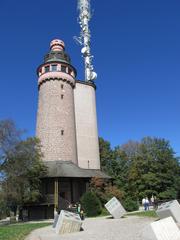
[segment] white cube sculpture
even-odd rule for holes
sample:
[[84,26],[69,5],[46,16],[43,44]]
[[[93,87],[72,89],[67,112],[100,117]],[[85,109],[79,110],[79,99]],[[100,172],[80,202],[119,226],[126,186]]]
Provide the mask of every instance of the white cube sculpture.
[[53,225],[52,227],[55,228],[57,224],[59,216],[58,213],[55,213]]
[[126,212],[122,205],[121,204],[117,199],[118,198],[114,197],[106,203],[105,206],[109,213],[115,218],[117,218],[117,219],[122,217]]
[[173,219],[172,217],[167,217],[169,218],[162,219],[158,221],[151,223],[151,227],[154,233],[157,240],[180,240],[180,231]]
[[166,202],[160,205],[157,210],[156,212],[160,219],[166,218],[172,216],[175,221],[175,222],[180,223],[180,205],[177,200],[171,200],[173,201]]
[[75,213],[70,212],[63,210],[61,210],[57,223],[55,228],[55,232],[58,234],[70,233],[80,231],[80,230],[82,223],[82,222],[79,215]]

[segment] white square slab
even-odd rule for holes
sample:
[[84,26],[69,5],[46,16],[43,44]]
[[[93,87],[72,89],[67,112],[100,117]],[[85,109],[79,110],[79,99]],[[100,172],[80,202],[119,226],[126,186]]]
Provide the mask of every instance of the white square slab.
[[121,204],[117,199],[118,198],[114,197],[108,201],[105,205],[106,208],[109,212],[114,218],[121,218],[126,212],[124,208]]
[[172,217],[167,217],[169,218],[162,219],[158,221],[151,223],[151,227],[155,235],[157,240],[180,240],[180,231],[173,219]]
[[57,224],[59,216],[58,213],[55,213],[53,225],[53,228],[55,228]]
[[75,232],[80,231],[80,230],[82,223],[82,222],[79,215],[75,213],[70,212],[63,210],[61,210],[57,223],[55,228],[55,232],[58,234],[61,234]]
[[172,216],[175,222],[180,223],[180,205],[177,200],[171,200],[173,201],[166,202],[160,205],[159,206],[157,210],[156,211],[157,215],[162,219],[165,218]]

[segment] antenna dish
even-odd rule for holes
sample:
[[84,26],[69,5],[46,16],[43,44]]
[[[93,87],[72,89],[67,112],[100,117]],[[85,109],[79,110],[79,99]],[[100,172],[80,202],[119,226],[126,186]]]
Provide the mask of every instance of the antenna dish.
[[97,78],[97,73],[96,72],[92,72],[91,80],[96,80]]
[[81,50],[81,52],[84,56],[86,54],[88,50],[87,47],[83,47]]

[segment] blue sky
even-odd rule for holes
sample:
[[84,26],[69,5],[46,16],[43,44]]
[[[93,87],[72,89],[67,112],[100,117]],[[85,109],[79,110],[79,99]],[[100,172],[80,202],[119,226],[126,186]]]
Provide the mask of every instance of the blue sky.
[[[139,0],[114,0],[108,1],[92,0],[93,16],[91,23],[92,43],[92,51],[95,69],[98,74],[97,85],[97,106],[99,135],[108,140],[115,146],[131,140],[139,140],[145,136],[154,136],[168,139],[176,152],[180,156],[180,93],[180,14],[180,0],[153,0],[149,1]],[[78,79],[83,79],[83,60],[80,53],[80,47],[73,41],[73,36],[78,36],[80,30],[77,21],[76,0],[33,1],[11,0],[2,0],[0,11],[0,28],[1,34],[0,43],[0,80],[1,84],[0,105],[0,119],[11,118],[16,122],[18,127],[26,129],[28,136],[34,135],[35,131],[37,104],[38,95],[36,69],[42,62],[44,54],[49,51],[49,42],[54,38],[59,38],[65,41],[67,52],[71,55],[72,63],[78,71]]]

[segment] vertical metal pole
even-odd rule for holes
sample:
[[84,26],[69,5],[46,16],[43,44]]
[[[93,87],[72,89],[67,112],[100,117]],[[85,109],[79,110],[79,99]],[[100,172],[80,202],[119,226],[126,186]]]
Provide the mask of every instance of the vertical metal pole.
[[57,181],[57,196],[56,194],[57,197],[56,202],[57,210],[59,206],[58,205],[59,196],[58,191],[59,186],[58,185],[58,178]]
[[58,207],[58,179],[55,179],[54,184],[54,211],[56,211]]
[[75,202],[74,201],[73,190],[73,181],[71,177],[70,180],[70,184],[71,198],[71,203]]
[[54,214],[56,211],[56,178],[54,181]]

